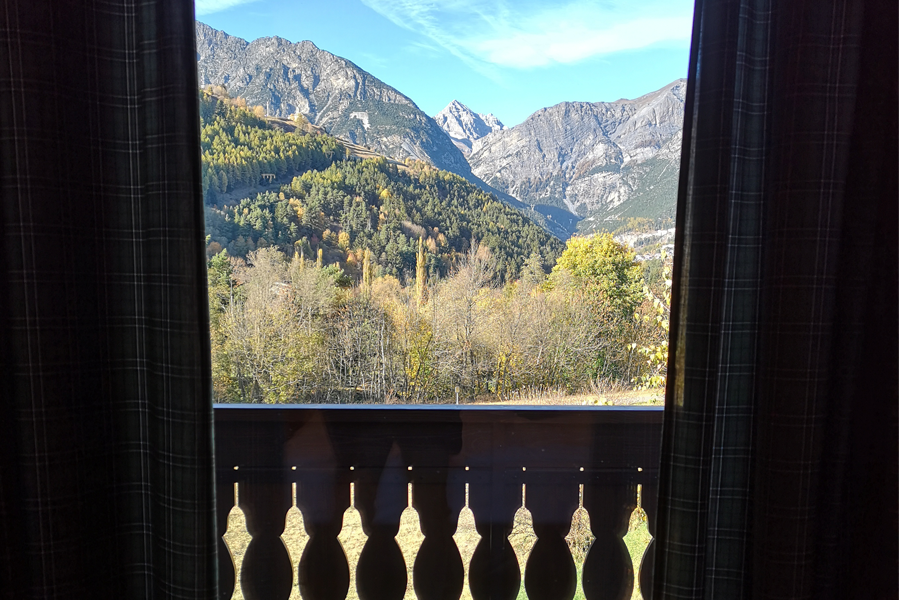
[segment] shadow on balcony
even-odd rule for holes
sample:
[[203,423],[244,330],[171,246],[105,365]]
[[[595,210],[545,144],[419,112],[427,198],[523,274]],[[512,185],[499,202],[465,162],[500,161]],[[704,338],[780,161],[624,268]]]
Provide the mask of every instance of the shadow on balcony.
[[[220,546],[220,598],[338,600],[345,598],[496,599],[626,599],[636,595],[634,559],[640,560],[640,541],[628,547],[623,540],[631,524],[645,520],[652,535],[662,416],[661,408],[518,408],[273,406],[217,405],[215,411],[219,535],[225,536]],[[649,573],[652,546],[639,573]]]

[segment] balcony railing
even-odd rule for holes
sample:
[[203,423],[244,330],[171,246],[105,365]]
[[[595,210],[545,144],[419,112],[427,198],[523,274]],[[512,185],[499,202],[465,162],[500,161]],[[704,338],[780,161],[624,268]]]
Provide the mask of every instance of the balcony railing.
[[[636,575],[624,539],[640,485],[651,536],[653,531],[662,416],[661,408],[527,408],[255,406],[216,405],[215,420],[219,535],[224,535],[237,492],[251,540],[242,556],[238,582],[231,553],[223,541],[219,553],[221,599],[231,599],[237,584],[247,600],[283,600],[299,593],[304,600],[343,600],[347,595],[367,599],[458,600],[465,587],[475,600],[515,600],[524,570],[524,588],[530,600],[569,600],[579,591],[588,600],[630,599]],[[575,511],[587,510],[593,542],[584,559],[580,582],[567,539]],[[516,515],[523,506],[530,512],[535,540],[526,556],[519,556],[510,540]],[[352,505],[358,512],[362,533],[354,551],[341,545],[345,513]],[[418,516],[417,548],[401,548],[396,539],[414,508]],[[290,551],[283,541],[286,514],[302,516],[301,540]],[[456,526],[469,509],[474,520],[473,540],[462,542]],[[652,543],[640,567],[641,588],[648,589]]]

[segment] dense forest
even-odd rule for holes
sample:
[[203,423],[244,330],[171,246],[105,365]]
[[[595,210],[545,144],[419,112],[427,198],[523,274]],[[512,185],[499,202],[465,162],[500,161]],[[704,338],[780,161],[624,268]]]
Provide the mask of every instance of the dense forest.
[[419,163],[402,170],[382,159],[368,159],[363,161],[341,161],[321,171],[311,170],[295,178],[278,193],[266,192],[224,208],[210,207],[207,214],[207,228],[214,250],[227,249],[232,256],[243,257],[256,248],[276,247],[287,255],[316,259],[320,251],[325,264],[337,263],[349,274],[358,279],[364,252],[369,251],[378,276],[389,273],[407,284],[413,277],[418,240],[422,240],[427,250],[429,276],[447,276],[474,240],[490,249],[498,263],[498,275],[503,281],[515,279],[529,256],[537,253],[548,268],[553,265],[563,248],[563,244],[519,213],[456,175]]
[[201,147],[203,166],[203,191],[208,204],[217,201],[223,194],[238,189],[256,186],[261,182],[263,174],[271,174],[280,179],[286,175],[313,169],[323,169],[334,162],[346,159],[346,149],[333,137],[311,133],[289,133],[269,126],[263,117],[264,113],[260,107],[250,110],[243,99],[231,100],[201,90],[199,99],[201,123]]
[[[530,390],[580,391],[601,385],[659,385],[663,379],[668,306],[664,264],[639,264],[633,251],[608,235],[573,238],[565,245],[525,216],[456,175],[413,160],[401,165],[383,158],[353,160],[339,141],[307,127],[288,132],[269,127],[260,108],[201,92],[204,183],[207,207],[209,294],[215,400],[224,402],[438,402],[494,398],[508,400]],[[264,172],[289,182],[239,200],[241,190],[259,186]]]

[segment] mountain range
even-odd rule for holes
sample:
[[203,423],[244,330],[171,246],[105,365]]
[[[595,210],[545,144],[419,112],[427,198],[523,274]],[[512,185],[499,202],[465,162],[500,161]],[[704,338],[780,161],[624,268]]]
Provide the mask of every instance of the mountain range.
[[318,48],[310,41],[295,43],[273,36],[249,42],[196,22],[199,84],[225,86],[232,97],[244,97],[250,105],[264,106],[270,116],[287,117],[298,113],[330,134],[399,161],[414,158],[458,174],[524,212],[563,240],[573,233],[615,229],[632,216],[657,220],[674,217],[684,100],[685,81],[679,80],[634,100],[607,102],[566,102],[539,110],[519,125],[507,129],[493,114],[479,114],[455,100],[433,118],[423,113],[410,98],[345,59]]

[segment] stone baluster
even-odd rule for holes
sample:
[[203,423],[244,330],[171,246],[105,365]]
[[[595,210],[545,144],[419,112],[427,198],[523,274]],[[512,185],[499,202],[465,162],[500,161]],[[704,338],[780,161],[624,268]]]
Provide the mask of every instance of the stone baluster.
[[575,594],[577,582],[576,568],[565,537],[570,529],[572,515],[579,505],[579,487],[574,475],[566,476],[554,471],[529,474],[526,479],[527,506],[533,517],[533,526],[537,540],[529,555],[525,570],[524,581],[529,600],[571,600]]
[[509,536],[513,529],[515,513],[521,504],[521,484],[516,480],[504,480],[501,474],[488,471],[472,471],[470,477],[469,506],[474,514],[476,529],[481,537],[471,560],[469,570],[469,586],[474,600],[515,600],[520,589],[521,575],[517,557],[509,541]]
[[270,473],[250,475],[240,489],[240,502],[246,518],[247,529],[252,538],[245,553],[241,569],[241,588],[246,600],[287,600],[290,596],[293,580],[293,571],[289,554],[281,538],[284,529],[286,513],[292,505],[292,491],[290,482],[287,477],[280,477]]
[[634,581],[632,561],[623,539],[627,532],[630,516],[636,506],[636,486],[623,474],[589,476],[584,489],[584,505],[590,516],[591,528],[595,538],[585,560],[582,578],[585,597],[589,600],[625,600],[631,597]]

